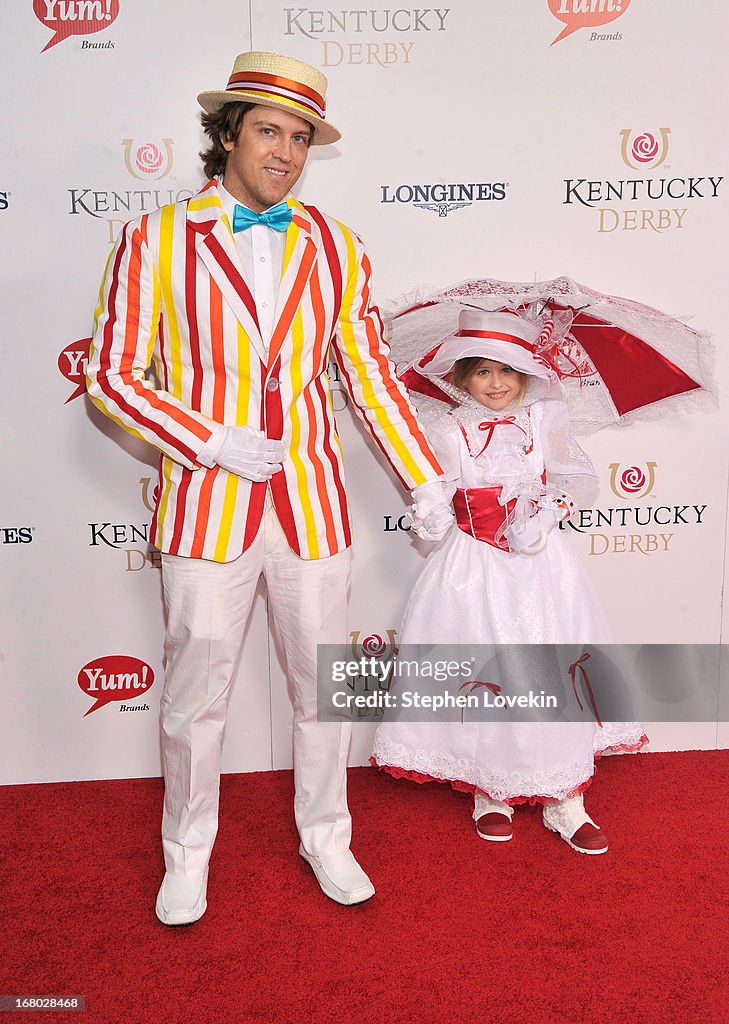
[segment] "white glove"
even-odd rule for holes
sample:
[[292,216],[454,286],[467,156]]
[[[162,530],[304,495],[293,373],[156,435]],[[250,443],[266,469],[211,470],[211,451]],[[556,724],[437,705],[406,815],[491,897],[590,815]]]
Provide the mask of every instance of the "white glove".
[[455,520],[450,502],[454,488],[441,479],[417,486],[412,492],[414,504],[409,512],[412,530],[421,539],[432,542],[437,542],[443,539],[454,524]]
[[266,481],[274,474],[280,470],[285,453],[284,442],[266,438],[262,431],[249,426],[237,427],[216,425],[211,436],[198,454],[197,461],[208,468],[218,465],[223,469],[240,477],[256,482]]
[[558,523],[558,515],[550,508],[542,508],[523,523],[519,524],[519,530],[514,523],[506,529],[505,534],[511,551],[519,553],[536,554],[544,548],[549,531]]

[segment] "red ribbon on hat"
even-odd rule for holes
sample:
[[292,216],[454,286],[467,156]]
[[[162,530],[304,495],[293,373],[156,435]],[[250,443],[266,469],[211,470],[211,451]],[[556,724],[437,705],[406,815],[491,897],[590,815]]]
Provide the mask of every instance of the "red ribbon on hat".
[[[267,93],[277,98],[286,99],[295,97],[298,102],[305,106],[313,113],[324,119],[326,110],[325,98],[315,90],[297,81],[280,76],[262,72],[241,71],[231,75],[226,89],[230,91],[240,90],[255,93]],[[293,97],[286,95],[293,93]]]

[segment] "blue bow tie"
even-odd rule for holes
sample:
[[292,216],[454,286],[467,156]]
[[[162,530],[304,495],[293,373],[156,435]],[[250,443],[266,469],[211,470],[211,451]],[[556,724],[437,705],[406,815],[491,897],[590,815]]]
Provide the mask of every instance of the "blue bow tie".
[[280,232],[285,232],[292,220],[292,212],[286,201],[283,201],[263,213],[258,214],[239,204],[235,204],[232,229],[234,233],[245,230],[255,224],[262,224]]

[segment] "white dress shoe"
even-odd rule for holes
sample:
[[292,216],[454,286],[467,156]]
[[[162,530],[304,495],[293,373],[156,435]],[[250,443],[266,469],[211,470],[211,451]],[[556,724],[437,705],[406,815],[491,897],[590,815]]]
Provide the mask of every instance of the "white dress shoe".
[[166,873],[157,897],[155,911],[159,920],[166,925],[182,925],[194,923],[204,914],[207,907],[206,894],[208,873],[206,869],[204,875],[182,876]]
[[366,901],[374,895],[375,890],[368,876],[359,865],[349,849],[337,853],[314,855],[307,853],[301,845],[299,851],[300,855],[311,867],[322,890],[329,898],[343,905],[352,905]]

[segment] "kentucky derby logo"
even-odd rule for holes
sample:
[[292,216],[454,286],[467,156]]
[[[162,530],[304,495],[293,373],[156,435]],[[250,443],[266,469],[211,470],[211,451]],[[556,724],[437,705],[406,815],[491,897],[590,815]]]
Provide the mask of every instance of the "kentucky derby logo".
[[141,180],[156,180],[164,177],[171,171],[173,161],[172,148],[174,140],[170,138],[163,138],[160,145],[154,142],[146,142],[137,146],[131,138],[122,140],[125,166],[131,175]]
[[610,465],[610,486],[614,494],[620,498],[641,498],[646,496],[652,491],[655,481],[655,473],[657,462],[650,461],[645,464],[645,469],[638,466],[622,468],[620,464],[614,463]]
[[152,479],[149,477],[144,477],[140,479],[142,503],[149,512],[154,512],[160,492],[159,482],[155,483],[154,488],[152,485]]
[[636,135],[631,129],[622,129],[620,133],[621,139],[621,155],[625,164],[633,169],[652,169],[661,166],[664,162],[668,154],[669,135],[671,134],[671,128],[661,128],[658,135],[647,131]]
[[695,208],[694,199],[717,199],[725,176],[707,173],[711,168],[672,168],[668,160],[671,129],[664,127],[648,131],[625,128],[614,133],[620,137],[620,151],[623,164],[636,172],[633,178],[624,169],[615,177],[589,178],[585,176],[565,178],[563,205],[582,206],[595,211],[595,228],[598,233],[621,231],[660,233],[685,229]]
[[397,629],[387,629],[387,640],[378,634],[371,634],[360,640],[362,633],[358,629],[350,632],[351,652],[354,658],[373,658],[388,662],[397,652],[396,641]]

